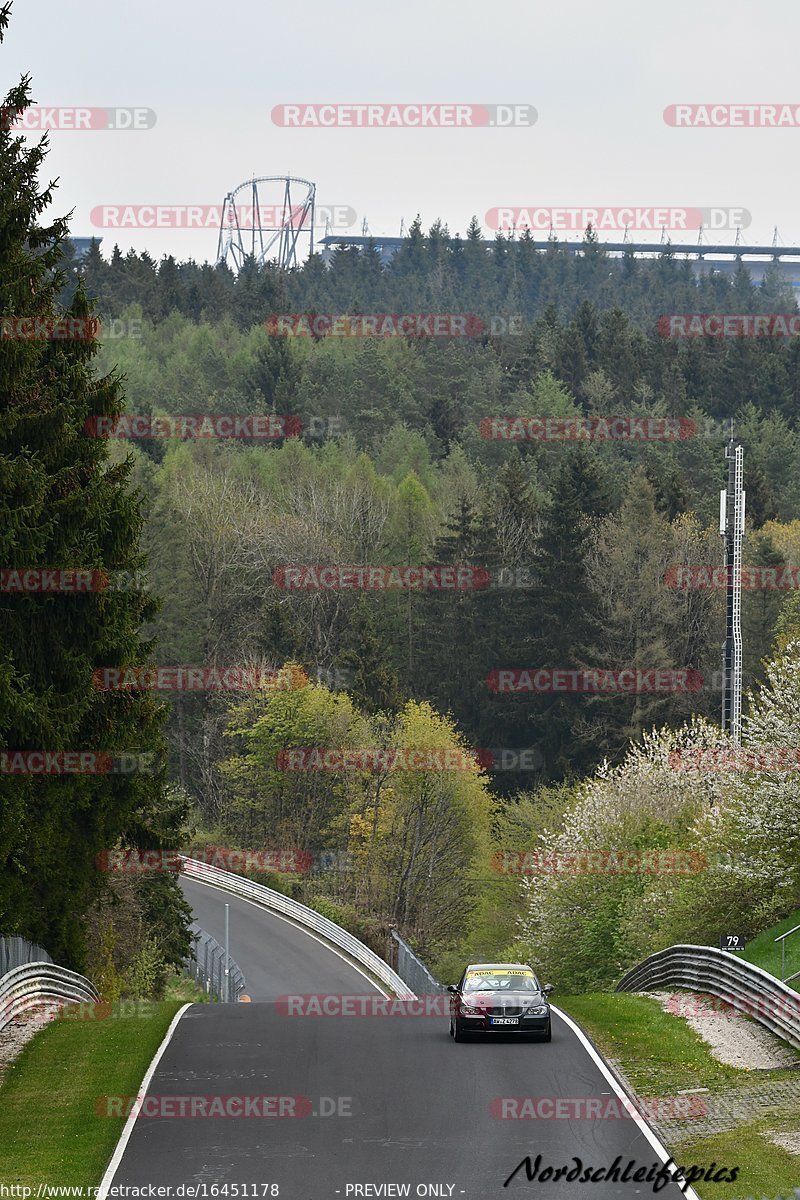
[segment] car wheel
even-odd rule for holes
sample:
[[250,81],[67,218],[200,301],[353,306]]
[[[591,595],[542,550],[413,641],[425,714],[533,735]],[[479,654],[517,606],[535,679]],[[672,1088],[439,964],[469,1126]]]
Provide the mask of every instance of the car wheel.
[[453,1029],[453,1037],[455,1042],[463,1042],[467,1040],[467,1036],[457,1018],[455,1019]]
[[449,1036],[452,1038],[454,1035],[454,1025],[452,1017],[451,1017],[449,1025]]
[[551,1026],[549,1023],[546,1032],[542,1035],[540,1040],[544,1042],[550,1042],[552,1039],[552,1035]]

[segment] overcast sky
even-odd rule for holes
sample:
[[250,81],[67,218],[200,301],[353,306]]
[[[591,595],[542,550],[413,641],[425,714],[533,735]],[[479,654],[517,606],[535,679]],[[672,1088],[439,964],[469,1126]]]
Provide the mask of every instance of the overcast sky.
[[[226,193],[252,175],[298,175],[316,182],[319,203],[351,207],[373,234],[395,234],[419,212],[426,227],[437,217],[462,234],[473,213],[482,220],[492,207],[625,205],[741,208],[752,214],[744,239],[768,245],[776,224],[783,244],[800,244],[800,128],[674,128],[665,123],[664,108],[673,103],[782,103],[800,107],[800,8],[794,0],[757,5],[750,0],[675,0],[664,6],[633,0],[479,3],[473,0],[405,0],[398,4],[362,3],[177,0],[80,0],[16,0],[2,56],[4,91],[25,71],[33,76],[33,99],[45,106],[133,106],[156,111],[155,127],[140,131],[58,130],[50,134],[49,175],[60,177],[57,211],[74,209],[73,234],[102,236],[105,254],[114,244],[204,260],[216,256],[217,231],[131,229],[115,233],[92,224],[92,210],[101,205],[220,205]],[[324,102],[529,104],[539,115],[533,126],[505,128],[282,128],[272,121],[274,105]],[[658,242],[660,234],[642,232],[635,237]]]

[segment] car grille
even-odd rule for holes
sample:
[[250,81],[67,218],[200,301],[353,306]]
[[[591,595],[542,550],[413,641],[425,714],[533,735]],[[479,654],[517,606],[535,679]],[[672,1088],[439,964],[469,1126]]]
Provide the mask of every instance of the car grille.
[[491,1007],[486,1010],[489,1015],[494,1016],[505,1016],[512,1017],[521,1016],[523,1011],[522,1007]]

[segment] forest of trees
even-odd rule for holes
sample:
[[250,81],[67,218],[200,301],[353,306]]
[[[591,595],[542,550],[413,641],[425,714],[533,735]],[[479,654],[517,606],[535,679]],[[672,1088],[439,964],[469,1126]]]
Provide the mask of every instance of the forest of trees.
[[[146,541],[153,592],[170,598],[150,628],[162,663],[297,663],[311,680],[317,733],[283,697],[264,701],[287,746],[338,744],[322,713],[341,705],[383,745],[410,702],[447,717],[465,745],[495,754],[484,774],[493,839],[538,837],[541,811],[565,816],[583,780],[605,761],[622,764],[630,745],[655,726],[678,729],[695,715],[718,722],[725,595],[718,589],[680,590],[666,583],[675,566],[721,563],[717,518],[731,418],[745,448],[748,501],[747,564],[800,564],[800,442],[796,426],[798,344],[778,339],[665,341],[653,326],[663,311],[793,311],[794,301],[781,285],[754,287],[743,270],[732,282],[713,276],[695,283],[682,262],[610,259],[588,238],[586,262],[563,249],[529,254],[522,243],[481,244],[474,226],[466,243],[413,229],[406,248],[385,268],[367,253],[339,251],[326,269],[316,259],[287,277],[253,267],[235,278],[224,268],[91,253],[82,272],[99,305],[141,336],[108,340],[100,360],[123,371],[131,411],[151,417],[196,413],[272,413],[298,417],[302,432],[269,445],[254,439],[132,438],[116,442],[116,457],[133,456],[133,477],[147,499]],[[249,735],[235,698],[207,694],[174,698],[168,723],[171,776],[193,801],[200,830],[227,844],[294,844],[314,854],[327,849],[348,852],[349,871],[295,882],[295,893],[318,904],[331,897],[364,937],[363,919],[394,922],[426,952],[441,955],[457,944],[448,912],[404,907],[421,879],[441,871],[461,925],[483,931],[485,951],[496,953],[516,934],[511,918],[518,884],[497,878],[474,848],[447,868],[432,850],[416,859],[381,857],[373,834],[364,860],[359,821],[372,810],[377,829],[393,828],[393,795],[385,812],[365,796],[376,779],[289,779],[260,759],[244,772]],[[448,311],[511,312],[509,293],[524,315],[521,334],[460,339],[269,336],[265,320],[276,312]],[[697,692],[630,696],[497,694],[486,684],[491,671],[517,667],[627,667],[699,671],[704,684]],[[285,564],[471,564],[492,578],[485,588],[432,592],[292,591],[280,585]],[[487,418],[509,416],[685,418],[692,436],[660,441],[506,441],[484,437]],[[744,596],[746,686],[762,683],[788,592],[759,590]],[[417,778],[417,834],[437,840],[437,826],[423,822],[425,778]],[[379,868],[386,893],[363,884]],[[453,780],[439,782],[456,804]]]

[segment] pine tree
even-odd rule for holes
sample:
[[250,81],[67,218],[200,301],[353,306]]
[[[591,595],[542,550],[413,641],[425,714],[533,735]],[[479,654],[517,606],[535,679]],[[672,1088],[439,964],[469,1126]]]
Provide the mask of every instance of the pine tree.
[[[785,596],[781,592],[768,588],[745,590],[742,600],[743,672],[746,690],[763,681],[764,663],[773,650],[773,639]],[[759,531],[746,538],[744,558],[748,566],[783,567],[784,555],[765,531]],[[750,504],[750,480],[748,472],[746,504]]]
[[257,344],[254,360],[248,371],[247,385],[250,392],[249,402],[254,411],[273,413],[279,415],[295,415],[297,411],[297,393],[300,376],[300,368],[287,338],[281,337],[266,337]]
[[537,376],[544,367],[544,359],[541,351],[539,334],[535,331],[528,331],[516,356],[511,362],[506,371],[507,386],[510,395],[520,389],[532,390]]
[[[515,665],[530,669],[581,670],[596,665],[601,625],[598,602],[589,580],[590,523],[586,516],[585,500],[580,491],[581,472],[568,455],[562,463],[556,478],[550,505],[543,517],[537,547],[536,585],[532,594],[535,610],[535,622],[526,641],[526,660]],[[554,693],[532,697],[512,697],[518,704],[529,706],[531,731],[544,763],[543,771],[549,779],[583,775],[592,764],[592,750],[576,740],[576,731],[586,710],[586,696]]]
[[[657,508],[655,492],[643,467],[632,475],[618,515],[602,524],[593,571],[604,614],[602,642],[603,665],[611,669],[637,669],[645,672],[657,669],[697,670],[702,664],[678,659],[686,622],[681,594],[664,586],[665,573],[675,561],[673,530]],[[629,739],[639,737],[644,730],[686,713],[681,711],[682,697],[664,692],[597,697],[590,706],[594,719],[593,742],[614,757],[621,753]]]
[[343,648],[337,657],[337,663],[346,670],[352,671],[353,678],[347,689],[356,705],[370,713],[397,711],[404,701],[386,644],[378,634],[373,598],[361,596],[352,610],[347,628],[343,636]]
[[595,449],[589,450],[585,444],[579,443],[565,456],[565,466],[571,477],[573,487],[581,498],[583,514],[592,519],[606,516],[614,507],[614,499],[608,471],[603,466]]
[[[477,737],[484,698],[483,680],[488,669],[485,662],[491,630],[484,627],[480,603],[481,592],[468,588],[431,592],[416,610],[419,692],[441,712],[452,712],[459,726],[471,738]],[[481,547],[478,515],[468,498],[462,495],[456,511],[435,544],[431,561],[444,567],[474,565],[486,568]]]
[[[138,499],[129,491],[130,463],[110,463],[107,442],[83,432],[89,416],[120,414],[123,397],[117,377],[96,378],[90,365],[97,348],[90,340],[37,338],[24,341],[0,338],[0,565],[5,568],[80,568],[109,572],[138,570],[144,563],[137,545],[142,523]],[[7,751],[92,751],[161,753],[160,706],[146,693],[100,691],[91,680],[96,668],[142,665],[148,649],[137,632],[155,606],[142,591],[101,591],[78,594],[18,593],[0,595],[0,746]],[[82,958],[82,918],[104,883],[95,856],[125,836],[140,845],[153,845],[162,783],[161,774],[0,774],[0,931],[29,937],[44,946],[57,961],[80,965]],[[59,262],[68,227],[62,218],[43,226],[39,219],[51,203],[53,184],[41,190],[37,179],[47,151],[46,140],[30,147],[6,120],[0,130],[0,294],[3,317],[58,318],[57,298],[67,283]],[[28,78],[10,91],[3,111],[24,110],[30,103]],[[86,322],[92,314],[79,285],[67,314]],[[10,3],[0,7],[0,39],[9,23]]]

